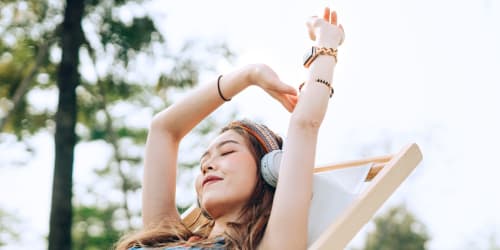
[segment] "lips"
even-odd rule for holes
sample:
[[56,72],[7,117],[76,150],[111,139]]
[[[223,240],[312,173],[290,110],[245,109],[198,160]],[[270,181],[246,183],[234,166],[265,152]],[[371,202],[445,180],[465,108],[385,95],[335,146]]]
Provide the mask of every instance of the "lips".
[[205,177],[202,183],[202,186],[206,186],[204,185],[207,184],[222,180],[224,179],[222,178],[214,175],[210,175]]

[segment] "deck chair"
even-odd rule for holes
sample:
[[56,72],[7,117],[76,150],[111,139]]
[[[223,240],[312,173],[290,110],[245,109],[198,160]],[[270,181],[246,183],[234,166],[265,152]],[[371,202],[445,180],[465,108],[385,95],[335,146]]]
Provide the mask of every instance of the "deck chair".
[[[422,154],[417,144],[413,143],[403,147],[397,154],[367,158],[318,167],[314,168],[313,193],[309,217],[308,240],[308,250],[314,250],[320,249],[329,250],[344,249],[356,234],[372,217],[375,213],[397,188],[409,175],[422,159]],[[183,213],[181,217],[185,225],[193,229],[207,221],[202,214],[198,206],[194,205]]]

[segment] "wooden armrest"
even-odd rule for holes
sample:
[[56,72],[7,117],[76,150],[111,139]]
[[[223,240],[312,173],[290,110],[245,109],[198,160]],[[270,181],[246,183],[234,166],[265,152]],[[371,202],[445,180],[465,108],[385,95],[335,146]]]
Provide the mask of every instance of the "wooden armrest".
[[387,155],[385,156],[381,156],[361,159],[359,160],[348,161],[339,163],[331,164],[324,166],[319,166],[313,169],[314,173],[326,172],[327,171],[342,169],[351,167],[355,167],[366,164],[373,163],[366,178],[365,182],[371,181],[380,171],[384,167],[386,163],[392,159],[393,155]]

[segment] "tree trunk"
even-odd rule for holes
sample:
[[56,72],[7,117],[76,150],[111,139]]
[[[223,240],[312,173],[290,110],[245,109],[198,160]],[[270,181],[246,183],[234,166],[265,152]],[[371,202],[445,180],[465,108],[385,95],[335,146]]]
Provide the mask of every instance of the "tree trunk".
[[55,119],[56,123],[55,140],[55,162],[51,205],[48,250],[62,250],[71,249],[72,205],[72,196],[74,148],[76,143],[76,135],[75,130],[77,110],[76,88],[80,83],[80,77],[78,72],[79,56],[79,51],[84,39],[81,23],[84,11],[84,0],[67,0],[65,8],[64,18],[60,35],[60,44],[62,51],[62,57],[57,74],[57,80],[59,91],[59,98],[58,107]]

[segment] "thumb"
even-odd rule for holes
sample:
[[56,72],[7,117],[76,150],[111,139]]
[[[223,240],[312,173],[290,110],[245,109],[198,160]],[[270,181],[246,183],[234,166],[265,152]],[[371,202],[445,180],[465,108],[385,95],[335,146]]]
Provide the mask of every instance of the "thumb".
[[315,29],[311,28],[311,26],[308,26],[308,33],[310,40],[314,41],[316,40],[316,36],[314,32],[314,30]]

